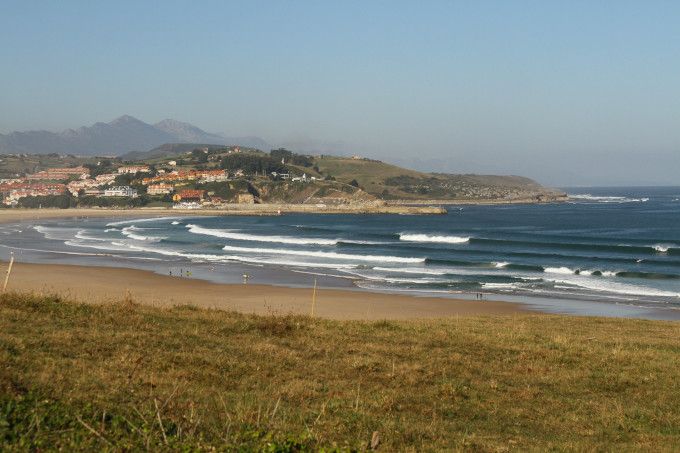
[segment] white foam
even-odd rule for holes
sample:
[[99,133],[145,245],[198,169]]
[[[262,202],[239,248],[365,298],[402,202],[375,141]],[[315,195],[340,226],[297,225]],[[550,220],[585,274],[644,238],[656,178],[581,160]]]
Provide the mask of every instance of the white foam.
[[134,231],[141,231],[133,225],[132,226],[123,228],[121,231],[122,234],[131,239],[140,241],[151,242],[160,242],[168,237],[154,236],[146,236],[131,232]]
[[77,239],[92,241],[110,241],[110,239],[106,238],[98,238],[86,235],[86,230],[80,230],[73,236]]
[[574,276],[574,278],[566,280],[554,280],[554,282],[570,285],[575,285],[579,287],[597,291],[624,295],[643,296],[672,297],[676,297],[680,298],[680,293],[653,289],[648,287],[620,283],[607,279],[599,279],[591,277],[582,276]]
[[576,272],[575,271],[569,268],[565,267],[548,267],[544,269],[544,272],[548,273],[563,274],[573,274]]
[[76,228],[47,227],[47,226],[36,225],[31,228],[44,235],[43,236],[47,239],[60,240],[64,240],[73,239],[80,229]]
[[99,250],[114,251],[123,251],[130,250],[125,246],[115,242],[111,242],[107,245],[103,243],[96,243],[96,244],[80,241],[68,240],[64,242],[65,245],[73,247],[79,247],[90,248]]
[[394,256],[365,255],[345,254],[332,252],[310,251],[284,249],[254,248],[230,246],[226,246],[222,249],[226,251],[262,254],[277,254],[312,257],[346,260],[386,262],[409,263],[421,263],[425,261],[425,258],[398,257]]
[[152,248],[134,244],[121,244],[127,247],[134,250],[150,252],[166,256],[171,256],[192,259],[198,259],[210,261],[227,261],[228,257],[221,255],[197,254],[189,253],[168,249],[156,248]]
[[637,198],[630,198],[622,196],[594,196],[590,194],[568,194],[568,197],[573,200],[581,200],[586,202],[605,203],[630,203],[645,202],[649,201],[649,197]]
[[361,240],[339,239],[336,241],[339,243],[351,244],[368,245],[381,245],[392,244],[396,242],[377,241]]
[[495,264],[494,262],[494,267],[499,268],[504,268],[510,264],[509,262],[496,262]]
[[120,221],[106,223],[106,227],[126,225],[132,223],[141,223],[158,221],[169,220],[174,220],[179,218],[177,217],[173,217],[167,216],[169,217],[157,217],[137,219],[131,219]]
[[173,225],[177,225],[181,223],[178,221],[172,221],[171,224]]
[[443,243],[460,244],[469,242],[470,238],[471,237],[467,237],[444,235],[412,234],[406,233],[399,233],[399,239],[403,241],[416,242]]
[[482,287],[485,289],[489,289],[500,290],[504,289],[509,290],[514,290],[519,288],[519,285],[511,283],[482,283]]
[[130,249],[163,255],[184,258],[194,261],[227,262],[231,262],[236,261],[251,264],[258,264],[277,265],[285,267],[291,266],[296,267],[320,268],[339,269],[350,269],[355,266],[349,264],[317,263],[282,260],[262,259],[254,257],[241,256],[237,255],[224,255],[198,254],[175,250],[156,248],[152,248],[134,244],[119,244],[125,246]]
[[374,281],[378,282],[395,283],[420,284],[447,283],[451,282],[450,280],[433,278],[414,278],[392,277],[388,277],[384,275],[374,274],[364,271],[359,271],[355,269],[351,270],[344,270],[345,273],[358,277],[364,280]]
[[659,244],[653,246],[654,250],[659,253],[667,253],[671,247],[667,245]]
[[236,232],[232,230],[213,229],[207,228],[192,224],[186,225],[190,233],[206,235],[229,239],[246,241],[263,242],[301,245],[337,245],[338,239],[306,238],[301,238],[282,236],[271,235],[271,236],[249,234]]
[[424,268],[397,268],[377,267],[372,268],[377,271],[391,272],[396,273],[414,274],[427,275],[445,275],[449,272],[444,271],[428,269]]

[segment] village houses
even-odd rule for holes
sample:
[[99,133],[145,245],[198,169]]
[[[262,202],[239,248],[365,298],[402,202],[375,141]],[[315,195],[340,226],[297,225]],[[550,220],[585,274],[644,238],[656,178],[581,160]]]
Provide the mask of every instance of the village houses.
[[79,166],[80,167],[75,167],[53,168],[38,172],[34,174],[30,174],[26,176],[26,180],[47,180],[58,181],[67,180],[74,177],[80,179],[88,178],[90,174],[89,169]]
[[174,187],[169,184],[162,183],[158,184],[152,184],[148,186],[147,191],[148,195],[164,195],[172,193],[174,191]]
[[128,174],[145,173],[149,173],[150,171],[150,167],[146,165],[141,165],[133,166],[135,165],[131,165],[129,166],[122,166],[117,169],[118,174]]
[[128,186],[117,186],[105,189],[103,195],[105,197],[125,197],[136,198],[138,195],[137,190],[132,188]]

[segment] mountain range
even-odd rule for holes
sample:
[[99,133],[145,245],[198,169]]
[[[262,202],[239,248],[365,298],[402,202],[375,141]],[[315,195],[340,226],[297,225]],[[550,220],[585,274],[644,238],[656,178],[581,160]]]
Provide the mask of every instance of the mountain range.
[[68,129],[58,133],[43,130],[19,132],[15,131],[5,135],[0,134],[0,153],[31,153],[40,154],[57,153],[61,154],[115,156],[135,151],[145,151],[167,143],[201,143],[219,145],[236,145],[267,150],[272,147],[266,141],[258,137],[228,137],[207,132],[191,124],[171,119],[166,119],[155,124],[149,124],[128,115],[124,115],[108,123],[98,122],[90,126],[84,126],[77,129]]

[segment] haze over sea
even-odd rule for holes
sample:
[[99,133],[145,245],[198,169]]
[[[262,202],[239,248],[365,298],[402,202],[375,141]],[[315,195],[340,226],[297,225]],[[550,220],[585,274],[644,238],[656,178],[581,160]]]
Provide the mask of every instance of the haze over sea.
[[95,219],[41,221],[33,226],[26,224],[3,225],[0,230],[0,244],[15,251],[22,261],[133,267],[151,269],[159,273],[197,277],[222,282],[239,282],[246,272],[254,283],[309,286],[317,277],[324,286],[355,286],[366,290],[412,292],[442,296],[473,296],[481,291],[487,299],[527,301],[543,309],[571,313],[680,318],[680,188],[567,188],[571,202],[540,205],[450,206],[446,216],[318,215],[298,214],[257,217],[172,217],[118,221]]

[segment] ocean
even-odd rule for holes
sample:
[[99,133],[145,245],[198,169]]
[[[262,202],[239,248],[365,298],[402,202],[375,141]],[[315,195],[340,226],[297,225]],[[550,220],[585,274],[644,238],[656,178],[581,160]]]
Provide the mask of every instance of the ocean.
[[285,214],[278,216],[236,217],[173,217],[137,219],[65,219],[0,225],[0,253],[6,256],[11,249],[19,261],[133,267],[180,277],[190,276],[220,282],[241,282],[243,274],[248,274],[250,282],[295,286],[311,286],[315,278],[325,286],[451,297],[474,297],[481,292],[485,299],[520,301],[543,310],[566,313],[680,318],[680,188],[639,187],[633,188],[570,188],[571,202],[535,205],[447,205],[448,215],[438,216]]

